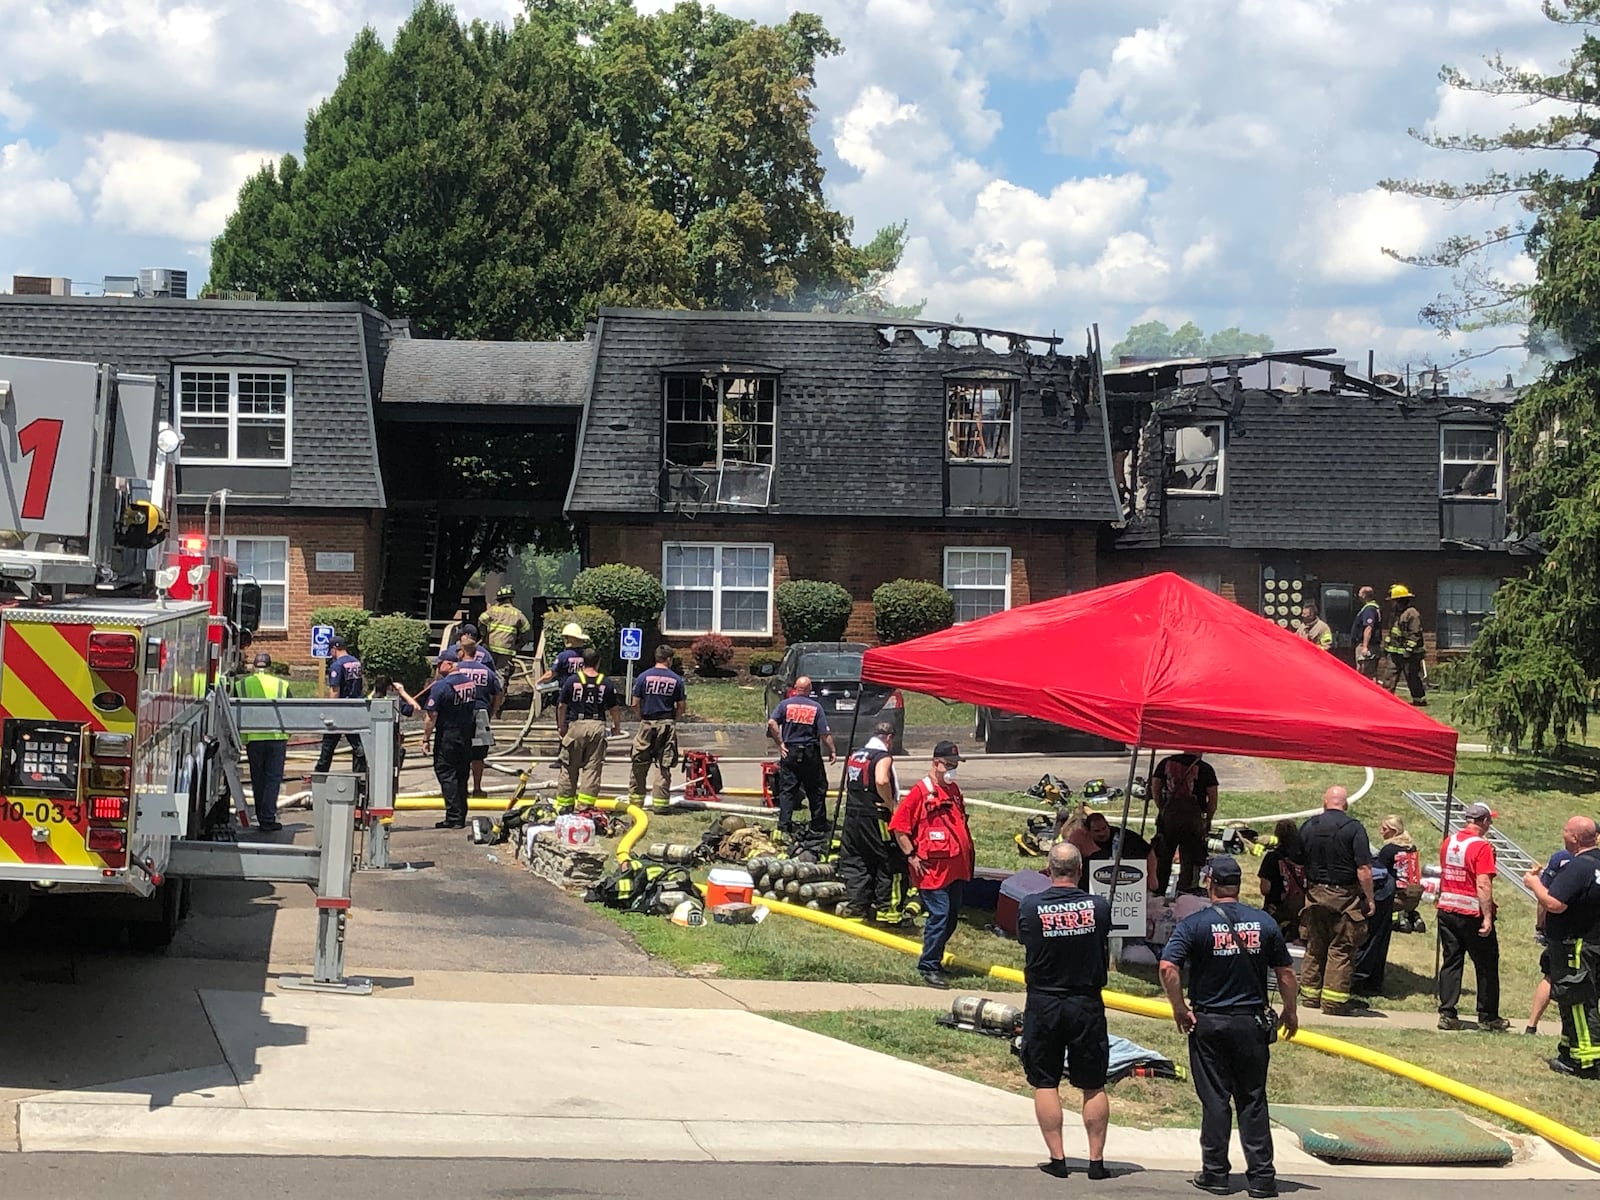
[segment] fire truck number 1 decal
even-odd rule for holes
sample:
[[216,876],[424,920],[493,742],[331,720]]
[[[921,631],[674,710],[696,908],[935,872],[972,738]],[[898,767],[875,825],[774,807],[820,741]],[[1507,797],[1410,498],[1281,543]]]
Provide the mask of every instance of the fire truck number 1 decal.
[[35,825],[56,824],[82,824],[82,805],[78,801],[60,802],[40,801],[32,802],[0,801],[0,821],[15,822],[28,822]]
[[22,454],[32,458],[19,516],[26,520],[42,520],[46,514],[64,423],[61,419],[38,418],[25,425],[18,433],[18,443]]

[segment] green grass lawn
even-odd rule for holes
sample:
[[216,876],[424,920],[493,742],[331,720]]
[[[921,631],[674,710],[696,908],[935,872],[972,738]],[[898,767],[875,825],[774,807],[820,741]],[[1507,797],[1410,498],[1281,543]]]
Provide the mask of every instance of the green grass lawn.
[[[1556,1076],[1543,1062],[1554,1050],[1554,1038],[1364,1031],[1346,1038],[1490,1091],[1592,1135],[1600,1128],[1595,1084]],[[854,1044],[1020,1094],[1032,1095],[1005,1040],[942,1029],[929,1011],[859,1010],[843,1013],[780,1013],[773,1018]],[[1458,1108],[1479,1117],[1497,1121],[1478,1109],[1421,1086],[1362,1065],[1282,1041],[1274,1050],[1268,1092],[1272,1103]],[[1130,1078],[1111,1089],[1112,1122],[1144,1128],[1198,1126],[1199,1110],[1190,1082]],[[1187,1041],[1170,1023],[1111,1012],[1111,1030],[1187,1066]]]
[[[687,713],[691,719],[717,723],[765,723],[769,711],[762,686],[733,680],[707,680],[691,677],[688,683]],[[934,726],[972,728],[976,721],[972,705],[956,703],[917,693],[905,692],[907,727]]]

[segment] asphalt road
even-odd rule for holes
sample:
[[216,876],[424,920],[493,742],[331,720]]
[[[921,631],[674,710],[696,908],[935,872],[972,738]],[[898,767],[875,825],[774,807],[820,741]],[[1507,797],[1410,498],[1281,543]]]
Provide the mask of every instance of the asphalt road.
[[[1091,1184],[1080,1173],[1063,1182],[1029,1169],[935,1168],[530,1161],[238,1158],[31,1154],[7,1157],[3,1165],[6,1194],[44,1200],[171,1200],[172,1195],[229,1196],[244,1200],[297,1200],[316,1195],[374,1196],[394,1200],[596,1200],[746,1200],[753,1196],[839,1200],[970,1200],[1002,1194],[1013,1200],[1093,1192],[1128,1200],[1198,1196],[1183,1174],[1142,1172],[1130,1166],[1111,1181]],[[1376,1189],[1430,1191],[1426,1183],[1320,1178],[1306,1183],[1280,1180],[1281,1194],[1319,1200],[1370,1200]],[[1517,1183],[1519,1200],[1563,1200],[1592,1194],[1593,1181]],[[1486,1169],[1483,1182],[1451,1182],[1451,1200],[1501,1200],[1505,1187]],[[627,1147],[618,1145],[618,1158],[626,1158]],[[1243,1198],[1243,1180],[1233,1177]]]

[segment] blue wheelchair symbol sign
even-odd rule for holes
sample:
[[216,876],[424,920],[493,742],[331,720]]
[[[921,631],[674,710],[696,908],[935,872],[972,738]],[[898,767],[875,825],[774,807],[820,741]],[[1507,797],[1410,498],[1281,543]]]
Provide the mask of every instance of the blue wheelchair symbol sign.
[[314,657],[326,659],[332,657],[332,640],[335,635],[334,627],[325,625],[312,626],[311,635],[311,652]]
[[639,661],[642,657],[642,629],[638,627],[625,627],[620,632],[620,657],[626,661]]

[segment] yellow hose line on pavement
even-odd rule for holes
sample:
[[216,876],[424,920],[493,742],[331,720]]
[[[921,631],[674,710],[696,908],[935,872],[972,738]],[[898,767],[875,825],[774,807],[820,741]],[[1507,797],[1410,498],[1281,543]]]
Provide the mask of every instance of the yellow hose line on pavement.
[[[631,827],[618,844],[616,856],[619,861],[627,861],[635,844],[643,837],[650,819],[644,810],[621,799],[592,801],[588,806],[609,811],[625,811],[632,819]],[[410,796],[396,799],[394,806],[397,811],[443,811],[443,797]],[[510,807],[506,802],[493,799],[473,799],[468,801],[468,811],[503,813]]]
[[[1424,1086],[1524,1126],[1554,1144],[1600,1167],[1600,1141],[1518,1104],[1388,1054],[1302,1028],[1293,1040],[1296,1045],[1360,1063]],[[921,943],[823,912],[775,901],[760,901],[767,909],[858,937],[914,956],[921,953]],[[1107,1008],[1145,1017],[1172,1020],[1171,1008],[1165,1001],[1106,991],[1102,995]],[[944,964],[1019,984],[1024,982],[1023,972],[1012,967],[971,962],[946,952]]]

